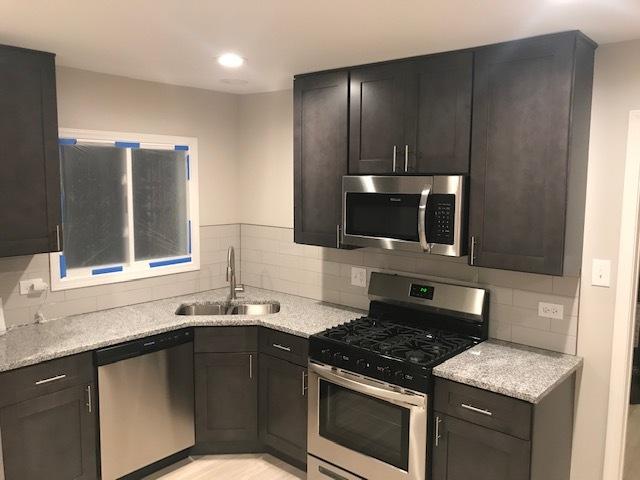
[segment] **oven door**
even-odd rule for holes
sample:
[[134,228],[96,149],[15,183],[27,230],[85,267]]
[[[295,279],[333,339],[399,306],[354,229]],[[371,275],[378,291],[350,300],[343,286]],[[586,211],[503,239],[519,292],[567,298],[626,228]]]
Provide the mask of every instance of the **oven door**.
[[[323,364],[309,363],[309,376],[308,453],[358,476],[371,480],[424,480],[426,468],[427,436],[427,395],[418,392],[398,391],[395,387],[359,375],[337,370]],[[316,480],[311,475],[308,480]]]
[[421,252],[429,250],[425,228],[426,224],[426,211],[427,201],[432,188],[433,177],[365,176],[344,176],[343,181],[343,213],[342,244],[367,247],[368,246]]

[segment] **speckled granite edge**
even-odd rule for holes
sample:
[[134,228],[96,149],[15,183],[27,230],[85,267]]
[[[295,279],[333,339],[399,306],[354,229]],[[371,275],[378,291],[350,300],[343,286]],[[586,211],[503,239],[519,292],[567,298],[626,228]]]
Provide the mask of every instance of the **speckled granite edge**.
[[0,372],[6,371],[47,361],[161,333],[188,327],[221,326],[264,326],[302,337],[307,337],[361,315],[362,311],[346,307],[328,304],[311,299],[250,287],[248,287],[240,300],[256,303],[269,302],[278,302],[282,308],[278,313],[262,315],[237,315],[183,316],[174,313],[182,303],[225,301],[228,289],[221,289],[67,317],[43,323],[15,328],[0,337]]
[[533,403],[539,403],[548,393],[582,366],[583,358],[508,342],[488,340],[450,359],[434,368],[434,375],[443,378]]

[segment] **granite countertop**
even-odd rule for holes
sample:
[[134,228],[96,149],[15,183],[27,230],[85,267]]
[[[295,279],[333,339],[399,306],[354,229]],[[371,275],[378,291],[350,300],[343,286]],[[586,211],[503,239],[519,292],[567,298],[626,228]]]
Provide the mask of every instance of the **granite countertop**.
[[14,328],[0,338],[0,372],[22,367],[65,356],[92,350],[111,345],[185,327],[208,326],[251,326],[260,325],[296,335],[306,337],[362,315],[362,311],[324,303],[310,299],[246,286],[246,290],[239,300],[255,302],[275,301],[280,303],[281,309],[279,313],[264,315],[228,315],[190,316],[174,315],[181,303],[213,301],[224,301],[228,293],[227,288],[167,299],[62,318],[43,323]]
[[538,403],[554,388],[582,366],[583,360],[579,357],[496,340],[488,340],[450,359],[434,368],[434,374],[439,377],[498,393],[532,403]]

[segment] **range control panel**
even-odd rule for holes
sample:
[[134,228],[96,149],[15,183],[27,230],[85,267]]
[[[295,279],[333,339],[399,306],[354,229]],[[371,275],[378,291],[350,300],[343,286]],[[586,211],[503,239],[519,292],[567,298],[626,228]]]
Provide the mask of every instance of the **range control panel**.
[[450,245],[454,244],[455,205],[455,194],[430,194],[427,207],[427,242],[432,243]]

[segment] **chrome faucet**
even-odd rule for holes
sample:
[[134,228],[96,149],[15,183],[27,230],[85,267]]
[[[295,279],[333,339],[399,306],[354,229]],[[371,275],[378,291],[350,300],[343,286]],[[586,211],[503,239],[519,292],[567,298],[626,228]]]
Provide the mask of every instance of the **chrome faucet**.
[[229,283],[229,294],[227,300],[230,301],[237,299],[237,293],[244,292],[244,287],[241,285],[236,285],[235,258],[234,246],[230,246],[228,250],[227,259],[226,279]]

